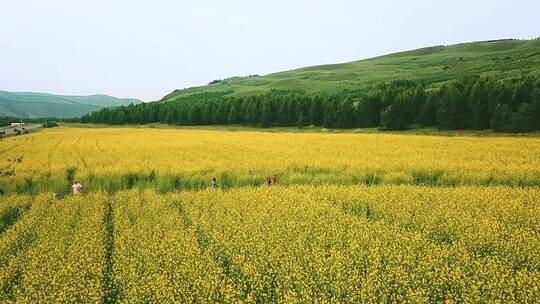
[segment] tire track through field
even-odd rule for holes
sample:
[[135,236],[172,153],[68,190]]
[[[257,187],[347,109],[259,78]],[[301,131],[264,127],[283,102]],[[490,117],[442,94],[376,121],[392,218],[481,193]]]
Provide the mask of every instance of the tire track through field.
[[115,250],[114,225],[114,213],[112,199],[110,196],[105,207],[103,220],[105,232],[104,247],[105,245],[105,260],[103,272],[103,284],[104,294],[103,303],[108,304],[116,303],[118,298],[118,289],[114,283],[113,272],[113,255]]
[[0,214],[0,220],[1,220],[3,224],[0,228],[0,237],[13,226],[20,220],[21,220],[31,207],[31,202],[27,207],[13,208],[11,208],[7,210],[2,214]]
[[52,159],[54,151],[58,148],[58,147],[66,138],[67,137],[63,137],[55,143],[51,148],[48,153],[48,173],[51,174],[52,172]]
[[81,137],[80,135],[74,145],[74,149],[77,155],[81,160],[86,170],[91,174],[92,174],[92,171],[88,165],[87,161],[85,159],[82,154],[81,154],[79,149],[78,146],[82,137],[82,134]]
[[[16,300],[13,291],[14,286],[17,284],[22,275],[20,267],[19,260],[24,258],[27,252],[39,237],[36,229],[45,221],[46,211],[51,205],[53,201],[48,201],[44,204],[40,204],[33,201],[29,210],[0,237],[0,266],[2,276],[0,283],[0,302],[13,302]],[[17,234],[12,237],[7,236],[8,233]],[[1,242],[8,241],[5,243]]]
[[177,200],[172,202],[172,206],[176,206],[184,226],[187,230],[192,230],[195,235],[200,252],[204,254],[208,254],[217,266],[218,266],[223,270],[223,274],[233,283],[235,287],[241,290],[241,297],[242,301],[247,301],[252,291],[252,278],[241,269],[241,266],[234,262],[233,259],[227,251],[226,247],[214,239],[209,232],[207,232],[203,226],[198,224],[194,224],[180,201]]

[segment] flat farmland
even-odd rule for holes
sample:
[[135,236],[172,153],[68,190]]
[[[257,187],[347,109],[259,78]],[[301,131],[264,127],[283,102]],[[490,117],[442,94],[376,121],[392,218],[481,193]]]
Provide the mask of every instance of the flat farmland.
[[[227,303],[294,303],[317,302],[368,303],[431,303],[436,302],[497,303],[535,303],[540,301],[540,140],[535,137],[494,137],[369,134],[275,133],[270,132],[132,128],[79,128],[63,127],[3,140],[0,147],[1,164],[0,229],[0,302],[11,303],[91,302],[116,303],[214,302]],[[70,185],[76,179],[83,184],[82,195],[70,195]],[[277,185],[263,186],[265,178],[277,175]],[[211,177],[217,178],[217,190],[210,187]]]

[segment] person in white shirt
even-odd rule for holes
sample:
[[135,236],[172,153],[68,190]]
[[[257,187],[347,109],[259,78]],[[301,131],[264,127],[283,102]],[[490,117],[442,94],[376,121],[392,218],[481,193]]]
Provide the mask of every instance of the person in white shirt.
[[77,195],[81,193],[82,188],[82,184],[81,184],[77,181],[76,180],[72,186],[74,196],[75,195]]

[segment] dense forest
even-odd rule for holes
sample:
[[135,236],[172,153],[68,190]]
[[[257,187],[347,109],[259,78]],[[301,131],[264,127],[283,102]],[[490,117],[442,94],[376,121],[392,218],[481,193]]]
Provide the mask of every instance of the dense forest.
[[523,132],[540,130],[540,80],[534,77],[524,75],[515,78],[502,80],[495,78],[477,77],[468,77],[448,82],[436,88],[430,87],[421,82],[406,80],[395,81],[362,89],[319,93],[311,93],[289,90],[272,90],[260,95],[242,97],[228,96],[230,92],[203,92],[168,101],[106,108],[81,117],[80,123],[132,124],[153,123],[157,122],[180,125],[214,125],[237,124],[262,127],[285,126],[296,126],[300,128],[310,125],[332,128],[353,128],[376,127],[386,130],[403,130],[414,126],[435,127],[442,129],[492,129],[499,132]]

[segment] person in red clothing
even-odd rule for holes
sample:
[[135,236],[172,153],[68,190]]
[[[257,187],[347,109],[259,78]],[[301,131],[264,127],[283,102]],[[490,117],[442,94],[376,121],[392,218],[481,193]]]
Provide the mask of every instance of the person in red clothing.
[[277,176],[275,175],[273,175],[271,179],[271,183],[273,186],[277,186]]

